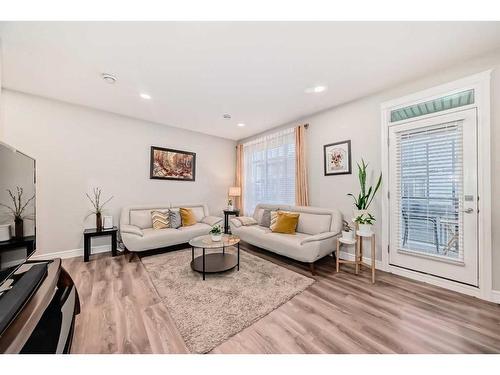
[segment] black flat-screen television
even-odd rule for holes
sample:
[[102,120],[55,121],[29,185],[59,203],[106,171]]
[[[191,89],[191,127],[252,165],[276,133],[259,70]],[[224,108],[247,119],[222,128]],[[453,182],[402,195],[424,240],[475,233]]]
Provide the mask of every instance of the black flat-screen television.
[[0,286],[21,265],[32,255],[36,247],[36,190],[35,186],[36,180],[36,164],[34,159],[4,143],[0,142]]

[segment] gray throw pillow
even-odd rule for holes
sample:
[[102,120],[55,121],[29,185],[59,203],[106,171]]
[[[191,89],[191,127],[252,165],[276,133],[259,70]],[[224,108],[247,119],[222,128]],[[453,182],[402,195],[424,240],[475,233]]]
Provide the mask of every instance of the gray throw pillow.
[[271,210],[267,209],[264,209],[259,225],[262,226],[269,228],[271,223]]
[[172,208],[169,212],[170,214],[169,219],[170,217],[170,227],[172,228],[177,229],[182,226],[180,211],[178,210],[172,210]]

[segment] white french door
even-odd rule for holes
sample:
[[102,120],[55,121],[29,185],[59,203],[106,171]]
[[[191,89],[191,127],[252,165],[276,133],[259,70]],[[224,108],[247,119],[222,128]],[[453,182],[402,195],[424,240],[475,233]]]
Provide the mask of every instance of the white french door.
[[389,186],[390,227],[389,264],[474,286],[478,286],[478,215],[477,160],[477,127],[476,108],[396,124],[389,127]]

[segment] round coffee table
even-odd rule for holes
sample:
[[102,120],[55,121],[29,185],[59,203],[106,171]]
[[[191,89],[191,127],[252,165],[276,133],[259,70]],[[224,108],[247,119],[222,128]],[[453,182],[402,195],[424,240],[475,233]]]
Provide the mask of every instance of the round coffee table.
[[[238,236],[223,234],[221,241],[212,241],[211,236],[207,235],[200,236],[188,241],[192,248],[192,255],[191,268],[195,271],[203,273],[203,280],[205,280],[205,273],[215,273],[224,272],[234,268],[235,266],[239,270],[240,247],[239,244],[240,240]],[[224,248],[237,245],[237,255],[226,253]],[[206,254],[206,249],[217,249],[219,248],[223,249],[221,253],[214,253]],[[203,252],[201,256],[194,257],[195,248],[201,248]]]

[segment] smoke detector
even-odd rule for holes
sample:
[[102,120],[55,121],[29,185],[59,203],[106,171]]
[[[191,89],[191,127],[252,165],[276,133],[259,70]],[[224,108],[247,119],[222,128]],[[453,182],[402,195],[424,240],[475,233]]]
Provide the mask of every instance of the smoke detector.
[[231,119],[231,115],[226,113],[227,114],[223,114],[223,118],[226,119]]
[[110,84],[114,84],[117,80],[117,77],[115,75],[107,73],[102,73],[101,75],[104,81]]

